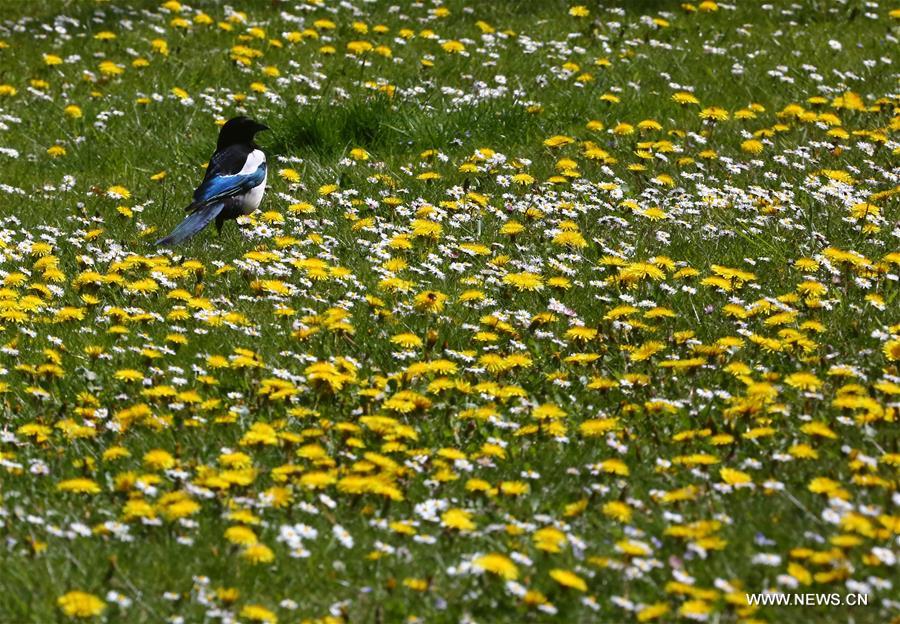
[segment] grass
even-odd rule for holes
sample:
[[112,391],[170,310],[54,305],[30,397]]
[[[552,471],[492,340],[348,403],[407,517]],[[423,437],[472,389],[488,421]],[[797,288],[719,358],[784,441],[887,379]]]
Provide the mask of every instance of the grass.
[[[0,622],[124,621],[346,621],[763,621],[882,622],[896,613],[890,553],[896,549],[898,357],[896,73],[889,62],[899,23],[887,7],[857,1],[683,6],[668,2],[587,3],[587,16],[570,15],[571,4],[551,1],[431,4],[234,2],[237,17],[212,0],[179,3],[38,1],[5,6],[0,33],[0,373],[0,536]],[[260,212],[166,252],[149,244],[177,224],[215,144],[216,120],[247,113],[273,128],[257,137],[269,161],[268,191]],[[868,593],[867,607],[750,607],[744,593]],[[284,528],[302,524],[316,531],[291,556]],[[373,50],[354,55],[347,43],[369,41]],[[678,104],[672,95],[692,92],[698,102]],[[253,557],[252,540],[272,554]]]

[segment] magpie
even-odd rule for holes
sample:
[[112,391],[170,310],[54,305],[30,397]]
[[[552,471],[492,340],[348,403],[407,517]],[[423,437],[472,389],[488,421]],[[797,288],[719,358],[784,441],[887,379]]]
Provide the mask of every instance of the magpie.
[[265,154],[254,142],[255,133],[270,129],[265,125],[241,115],[227,121],[221,128],[215,151],[209,162],[203,181],[193,194],[193,200],[185,210],[190,214],[167,236],[155,241],[154,246],[174,246],[188,240],[204,228],[214,219],[219,234],[225,221],[249,214],[257,209],[262,199],[266,185],[267,169]]

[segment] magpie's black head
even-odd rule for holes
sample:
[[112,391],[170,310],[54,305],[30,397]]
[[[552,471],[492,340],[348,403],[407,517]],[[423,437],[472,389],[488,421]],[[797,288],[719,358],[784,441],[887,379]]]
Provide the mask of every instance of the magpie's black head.
[[230,145],[243,143],[250,144],[253,140],[256,133],[265,130],[270,129],[266,125],[255,121],[244,116],[238,116],[227,121],[221,128],[218,139],[217,148],[221,149]]

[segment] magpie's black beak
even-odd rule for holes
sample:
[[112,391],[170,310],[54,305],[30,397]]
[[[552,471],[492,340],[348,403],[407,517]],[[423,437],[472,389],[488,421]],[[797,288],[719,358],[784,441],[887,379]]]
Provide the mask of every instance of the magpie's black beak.
[[258,132],[269,130],[271,129],[266,125],[262,123],[257,122],[255,131]]

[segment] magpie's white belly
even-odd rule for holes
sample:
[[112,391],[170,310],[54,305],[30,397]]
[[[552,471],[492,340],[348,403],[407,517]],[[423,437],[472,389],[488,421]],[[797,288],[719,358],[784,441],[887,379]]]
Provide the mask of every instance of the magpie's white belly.
[[[242,213],[246,215],[252,213],[259,207],[265,190],[267,177],[267,171],[262,182],[245,193],[242,199],[241,206]],[[245,175],[250,174],[256,171],[258,167],[266,162],[265,154],[260,150],[255,150],[249,154],[242,169],[238,175]]]
[[261,202],[266,186],[266,179],[265,177],[261,183],[244,194],[242,204],[241,206],[243,214],[250,214],[258,208]]

